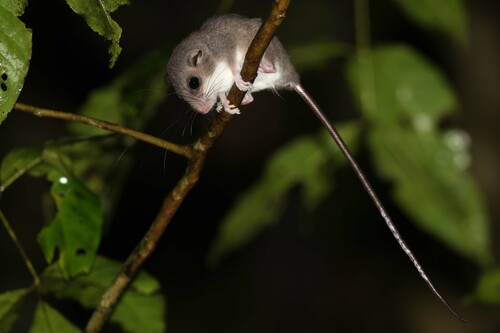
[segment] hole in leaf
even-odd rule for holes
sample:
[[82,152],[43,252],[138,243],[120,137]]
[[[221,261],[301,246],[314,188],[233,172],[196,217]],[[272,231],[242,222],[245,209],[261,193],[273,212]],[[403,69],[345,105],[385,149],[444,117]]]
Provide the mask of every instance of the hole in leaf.
[[3,92],[7,91],[7,85],[5,83],[1,83],[0,86],[2,91],[5,91]]
[[5,73],[4,72],[1,76],[1,77],[4,81],[8,79],[8,75]]
[[86,254],[86,250],[82,248],[80,248],[76,250],[76,255],[79,256],[84,256]]

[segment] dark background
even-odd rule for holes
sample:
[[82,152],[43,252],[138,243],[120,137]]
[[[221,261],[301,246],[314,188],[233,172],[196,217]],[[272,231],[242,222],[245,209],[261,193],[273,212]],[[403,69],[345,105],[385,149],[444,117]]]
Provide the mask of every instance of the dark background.
[[[167,323],[169,332],[425,332],[498,332],[500,328],[499,306],[465,305],[461,301],[474,287],[480,269],[414,227],[390,200],[390,185],[377,179],[370,167],[369,151],[365,149],[359,158],[410,245],[442,292],[473,324],[463,325],[450,315],[432,295],[396,243],[351,171],[345,170],[338,175],[336,189],[313,215],[306,214],[300,202],[300,188],[294,189],[288,196],[288,207],[277,226],[266,231],[252,243],[228,257],[215,270],[206,269],[205,256],[221,219],[240,193],[257,179],[265,162],[278,147],[299,135],[314,132],[320,125],[293,93],[284,93],[282,99],[264,91],[233,121],[209,156],[201,181],[184,202],[153,256],[146,263],[145,268],[160,280],[167,299]],[[216,11],[219,1],[171,1],[150,0],[134,2],[131,6],[120,8],[113,16],[123,29],[121,44],[124,50],[114,69],[108,70],[107,43],[95,34],[62,2],[31,1],[22,19],[33,32],[33,54],[30,69],[20,101],[38,106],[68,111],[75,111],[91,90],[107,83],[152,50],[176,43]],[[493,240],[497,239],[500,208],[499,168],[500,98],[500,3],[496,1],[468,1],[467,5],[470,21],[468,46],[463,48],[449,41],[447,37],[414,26],[390,0],[371,2],[372,43],[403,42],[411,44],[439,66],[457,91],[461,106],[461,115],[450,121],[469,132],[472,138],[473,172],[484,194],[491,218]],[[133,156],[136,162],[124,190],[115,219],[105,235],[100,253],[118,260],[124,260],[140,239],[157,212],[163,197],[183,170],[183,160],[156,148],[139,144],[125,153],[125,158]],[[306,42],[314,35],[354,44],[353,1],[316,0],[291,3],[287,19],[278,34],[285,45]],[[48,186],[44,180],[24,178],[2,196],[2,207],[39,272],[45,266],[35,238],[43,223],[40,195]],[[334,60],[325,70],[303,73],[302,82],[334,119],[340,120],[358,117],[343,76],[343,60]],[[0,132],[0,158],[15,147],[35,144],[64,134],[65,123],[13,112],[2,125]],[[194,139],[206,120],[197,116],[190,131],[193,115],[179,99],[171,98],[162,106],[146,131],[173,141]],[[6,233],[0,234],[0,251],[4,270],[0,277],[0,291],[31,285],[31,278]],[[249,16],[267,16],[271,1],[235,1],[232,11]],[[68,304],[66,311],[71,319],[82,325],[90,314]],[[15,330],[25,332],[34,301],[24,308],[23,322]],[[178,122],[164,133],[173,118]],[[115,326],[107,331],[119,331]]]

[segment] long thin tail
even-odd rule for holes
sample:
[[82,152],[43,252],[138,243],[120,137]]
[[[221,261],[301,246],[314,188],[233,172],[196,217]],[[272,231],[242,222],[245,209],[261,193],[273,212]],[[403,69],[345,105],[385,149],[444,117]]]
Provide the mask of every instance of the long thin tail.
[[451,307],[441,294],[438,292],[411,250],[403,239],[386,210],[361,169],[355,160],[341,137],[333,125],[328,120],[322,111],[316,103],[300,84],[295,84],[292,88],[297,92],[313,111],[318,118],[325,127],[338,146],[357,176],[386,223],[392,234],[400,246],[407,255],[415,267],[422,278],[426,283],[433,293],[456,318],[465,323],[469,323],[469,321],[463,317]]

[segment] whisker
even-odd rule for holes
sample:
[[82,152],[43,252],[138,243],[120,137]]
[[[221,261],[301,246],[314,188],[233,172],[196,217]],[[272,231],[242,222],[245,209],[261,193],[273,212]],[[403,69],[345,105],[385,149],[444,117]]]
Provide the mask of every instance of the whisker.
[[120,154],[115,161],[115,164],[118,164],[125,154],[136,142],[136,140],[133,140],[131,143],[127,144],[127,145]]
[[194,115],[191,120],[190,129],[190,134],[192,138],[193,135],[193,125],[196,118],[198,114],[198,112],[195,112]]

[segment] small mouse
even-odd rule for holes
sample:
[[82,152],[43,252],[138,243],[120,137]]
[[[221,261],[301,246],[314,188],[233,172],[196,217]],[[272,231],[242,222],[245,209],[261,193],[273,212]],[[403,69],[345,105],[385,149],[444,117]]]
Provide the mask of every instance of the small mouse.
[[167,81],[172,85],[179,96],[187,102],[195,111],[205,114],[211,110],[218,100],[217,111],[224,109],[227,113],[239,114],[239,109],[229,103],[226,96],[234,82],[240,90],[247,91],[241,105],[250,104],[253,100],[252,92],[268,89],[278,90],[283,89],[291,89],[299,83],[299,76],[291,62],[287,53],[277,37],[273,38],[264,55],[259,66],[258,74],[253,84],[243,81],[240,74],[246,52],[262,22],[259,18],[250,19],[236,14],[228,14],[213,17],[207,20],[198,31],[193,32],[175,48],[167,65]]
[[240,74],[247,50],[262,23],[259,18],[248,18],[234,13],[211,17],[197,30],[184,39],[174,50],[168,63],[166,79],[173,87],[178,95],[199,113],[206,114],[215,107],[217,111],[224,111],[233,114],[239,114],[240,110],[230,103],[226,96],[233,84],[246,93],[242,102],[242,106],[253,101],[252,93],[262,90],[277,90],[284,89],[296,91],[320,120],[342,152],[380,213],[395,239],[414,265],[422,278],[431,290],[453,315],[463,322],[469,322],[455,311],[439,293],[402,237],[361,169],[337,131],[310,95],[302,86],[297,72],[283,46],[277,38],[273,38],[261,61],[253,84],[243,80]]

